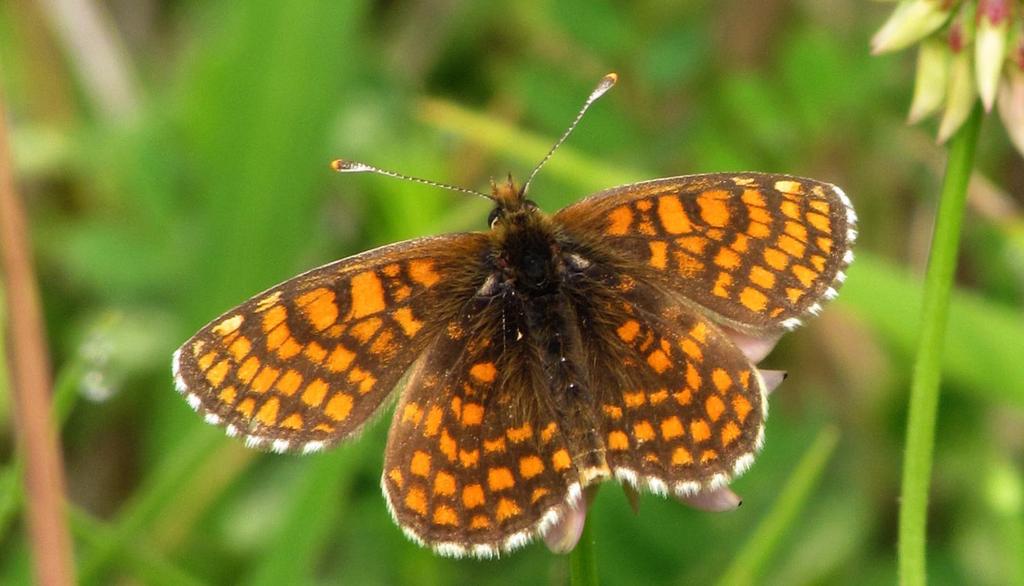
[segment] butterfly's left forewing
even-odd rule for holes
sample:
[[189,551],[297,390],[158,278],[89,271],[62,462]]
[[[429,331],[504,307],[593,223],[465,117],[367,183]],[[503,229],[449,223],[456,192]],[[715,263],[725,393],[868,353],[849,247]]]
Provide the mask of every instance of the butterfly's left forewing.
[[485,234],[460,234],[408,241],[372,250],[313,270],[270,289],[217,318],[188,340],[174,355],[174,375],[177,388],[208,422],[225,426],[229,435],[241,435],[249,444],[280,451],[315,451],[353,434],[373,414],[417,355],[425,348],[457,298],[470,297],[484,275],[480,267],[488,240]]
[[659,179],[610,189],[587,198],[560,211],[554,218],[567,234],[594,249],[610,251],[616,270],[661,283],[679,296],[680,301],[738,330],[756,334],[769,334],[798,326],[805,315],[817,313],[821,302],[835,297],[852,257],[851,247],[856,236],[856,216],[849,200],[837,186],[814,180],[784,175],[753,173],[696,175]]

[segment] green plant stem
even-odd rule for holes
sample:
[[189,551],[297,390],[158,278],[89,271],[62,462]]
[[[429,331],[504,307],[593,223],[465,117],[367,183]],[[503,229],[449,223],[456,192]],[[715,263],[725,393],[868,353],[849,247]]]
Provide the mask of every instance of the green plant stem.
[[[1020,350],[1005,341],[1024,339],[1024,314],[1017,308],[988,299],[978,293],[954,288],[950,302],[950,311],[945,338],[946,347],[941,366],[943,380],[948,381],[948,388],[971,400],[989,403],[995,408],[1024,409],[1024,361],[1020,360]],[[918,323],[905,317],[921,315],[923,288],[920,277],[890,261],[866,252],[858,252],[836,304],[851,312],[872,330],[879,339],[899,357],[912,357],[918,342],[919,332]]]
[[919,339],[911,384],[899,523],[899,573],[901,583],[906,586],[923,585],[926,579],[925,534],[929,486],[930,482],[944,336],[956,263],[967,190],[982,118],[982,109],[978,104],[964,125],[950,141],[946,172],[943,183],[925,282]]
[[599,583],[597,574],[596,559],[594,555],[594,539],[591,526],[592,520],[585,522],[581,536],[576,546],[570,554],[570,585],[575,586],[595,586]]
[[819,432],[791,475],[772,508],[759,524],[719,581],[720,585],[741,585],[754,583],[762,568],[775,551],[779,542],[793,523],[803,505],[808,502],[811,491],[817,486],[839,438],[839,431],[833,426],[827,426]]

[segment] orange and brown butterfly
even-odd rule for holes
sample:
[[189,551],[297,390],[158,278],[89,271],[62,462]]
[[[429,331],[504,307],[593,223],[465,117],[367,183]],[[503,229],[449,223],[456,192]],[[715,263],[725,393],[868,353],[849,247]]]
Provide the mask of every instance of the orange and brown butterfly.
[[[279,452],[316,452],[355,435],[394,391],[399,394],[386,449],[381,488],[395,521],[410,538],[445,555],[489,557],[521,547],[582,506],[585,488],[611,478],[640,490],[685,497],[720,489],[750,465],[762,443],[767,406],[765,378],[733,340],[733,334],[771,340],[820,310],[820,302],[834,297],[852,256],[856,217],[847,197],[834,185],[800,177],[758,173],[722,173],[665,178],[607,189],[549,216],[525,196],[541,162],[521,188],[510,180],[492,186],[490,230],[418,239],[385,246],[317,268],[265,291],[210,322],[173,354],[175,384],[193,408],[249,445]],[[614,73],[604,78],[549,155],[564,141],[588,107],[617,81]],[[335,161],[334,169],[406,177],[357,162]]]

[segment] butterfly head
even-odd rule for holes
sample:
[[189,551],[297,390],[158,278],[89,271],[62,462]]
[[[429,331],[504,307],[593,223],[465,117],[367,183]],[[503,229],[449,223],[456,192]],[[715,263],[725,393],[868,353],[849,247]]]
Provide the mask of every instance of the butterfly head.
[[497,204],[488,217],[488,225],[495,230],[506,230],[510,228],[523,226],[541,215],[536,203],[526,198],[522,187],[518,186],[510,173],[504,181],[499,182],[491,180],[491,199]]
[[497,203],[498,207],[503,207],[507,209],[513,209],[521,207],[525,193],[515,182],[510,172],[504,181],[495,181],[492,177],[491,182],[491,198]]

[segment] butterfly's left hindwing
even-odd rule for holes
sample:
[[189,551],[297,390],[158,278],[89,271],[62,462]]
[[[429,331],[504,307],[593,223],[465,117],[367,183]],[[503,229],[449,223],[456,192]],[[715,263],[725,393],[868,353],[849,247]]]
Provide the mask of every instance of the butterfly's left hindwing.
[[481,267],[488,241],[486,234],[460,234],[409,241],[383,247],[320,267],[265,291],[205,326],[174,354],[175,383],[192,407],[204,414],[208,422],[226,426],[229,435],[242,435],[249,444],[280,451],[314,451],[353,434],[373,414],[417,355],[426,347],[458,298],[469,298],[484,276]]

